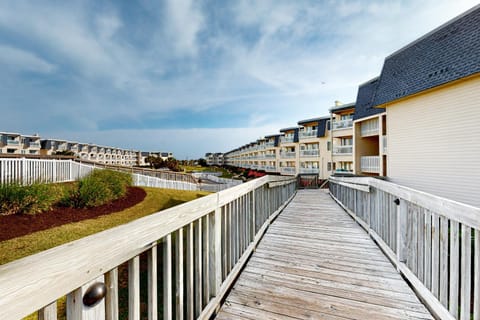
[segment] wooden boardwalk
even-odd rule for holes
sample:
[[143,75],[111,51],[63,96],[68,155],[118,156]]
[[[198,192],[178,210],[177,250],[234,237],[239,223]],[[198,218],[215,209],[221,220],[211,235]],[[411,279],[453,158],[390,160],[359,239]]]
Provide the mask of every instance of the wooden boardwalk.
[[369,319],[433,319],[430,314],[403,279],[364,230],[322,190],[301,190],[271,226],[226,299],[216,319]]

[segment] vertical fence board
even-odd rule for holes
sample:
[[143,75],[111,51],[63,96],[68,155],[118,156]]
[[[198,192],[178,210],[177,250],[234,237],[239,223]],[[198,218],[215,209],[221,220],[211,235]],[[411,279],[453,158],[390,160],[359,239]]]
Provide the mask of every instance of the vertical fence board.
[[163,319],[170,320],[173,318],[172,303],[173,303],[172,298],[173,285],[172,284],[172,235],[170,234],[164,238],[163,247]]
[[105,304],[106,302],[106,320],[119,320],[118,299],[118,269],[114,267],[114,269],[110,271],[105,274],[105,284],[107,288],[106,299]]
[[128,308],[129,320],[140,320],[140,260],[138,255],[128,262]]
[[471,284],[471,228],[466,226],[462,224],[461,241],[461,286],[460,309],[460,320],[470,320]]
[[157,253],[157,245],[155,244],[148,252],[148,266],[147,264],[148,272],[148,279],[147,283],[148,289],[148,320],[156,320],[158,311],[157,296]]

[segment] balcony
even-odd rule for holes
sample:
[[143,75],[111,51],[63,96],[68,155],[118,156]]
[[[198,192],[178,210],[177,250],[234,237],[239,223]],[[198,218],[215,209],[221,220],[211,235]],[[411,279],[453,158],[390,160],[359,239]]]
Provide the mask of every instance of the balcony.
[[341,146],[334,146],[333,150],[333,154],[336,155],[351,155],[353,151],[353,145],[345,145]]
[[18,140],[7,140],[7,145],[12,146],[19,146],[19,144],[20,144]]
[[344,119],[346,120],[333,121],[332,126],[332,130],[337,130],[348,129],[353,127],[353,119]]
[[300,131],[299,136],[300,139],[305,139],[316,138],[317,136],[317,130],[308,130],[304,131]]
[[380,157],[378,156],[365,156],[361,157],[361,170],[362,172],[371,173],[380,173]]
[[276,158],[276,154],[265,154],[265,158],[267,158],[272,159],[273,157],[273,159]]
[[319,156],[319,150],[317,149],[313,149],[309,150],[301,150],[300,153],[300,157],[315,157]]
[[296,173],[296,168],[294,167],[280,167],[280,173],[282,174],[291,175],[295,175]]
[[361,136],[363,137],[367,136],[378,135],[379,131],[379,123],[378,118],[374,118],[363,122],[361,124]]
[[281,152],[280,155],[281,158],[295,158],[296,156],[296,152],[294,151],[292,152]]
[[280,138],[280,142],[283,143],[293,143],[294,141],[294,136],[283,136],[281,137]]
[[264,170],[268,172],[276,172],[276,166],[265,166],[265,169]]
[[273,141],[271,142],[267,142],[265,145],[266,148],[271,148],[275,147],[275,143]]
[[30,142],[26,144],[28,145],[27,146],[31,148],[40,148],[41,146],[40,142]]
[[303,174],[318,174],[319,172],[319,168],[300,168],[300,173]]

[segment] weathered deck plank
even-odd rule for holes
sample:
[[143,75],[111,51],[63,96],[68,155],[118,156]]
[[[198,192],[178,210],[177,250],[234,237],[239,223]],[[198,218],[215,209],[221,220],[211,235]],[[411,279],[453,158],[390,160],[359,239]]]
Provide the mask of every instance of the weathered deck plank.
[[359,227],[330,197],[326,192],[319,190],[301,190],[271,226],[234,286],[218,314],[217,319],[409,319],[433,319],[430,314],[403,279],[364,230]]

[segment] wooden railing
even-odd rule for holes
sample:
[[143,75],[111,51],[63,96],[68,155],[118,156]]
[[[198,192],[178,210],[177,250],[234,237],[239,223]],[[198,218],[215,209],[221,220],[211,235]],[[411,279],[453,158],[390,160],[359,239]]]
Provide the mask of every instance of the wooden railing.
[[[141,303],[151,319],[157,319],[158,312],[163,309],[163,319],[190,319],[195,318],[208,319],[217,309],[226,293],[260,240],[270,223],[294,195],[296,188],[296,180],[270,176],[266,176],[230,189],[195,200],[73,242],[0,266],[0,320],[19,319],[37,311],[40,319],[57,319],[57,300],[66,295],[66,319],[119,319],[119,282],[128,283],[128,319],[140,319]],[[106,289],[106,296],[92,307],[85,307],[82,300],[89,287],[97,282],[95,286]],[[122,279],[118,267],[128,263],[128,279]],[[141,288],[140,277],[142,270],[147,274],[147,285]],[[147,292],[146,301],[141,301],[140,291]],[[163,296],[161,307],[156,301]]]
[[[71,160],[40,159],[18,158],[0,158],[0,184],[11,183],[19,183],[25,185],[31,184],[36,182],[51,183],[57,183],[74,181],[85,176],[95,169],[110,169],[125,172],[132,174],[134,185],[183,190],[198,190],[198,185],[193,177],[191,177],[194,183],[181,179],[174,179],[175,177],[165,176],[169,173],[161,173],[157,174],[149,172],[154,170],[139,171],[123,167],[99,165],[95,163],[81,163]],[[138,172],[151,173],[148,175],[142,174]]]
[[405,277],[435,317],[439,319],[449,319],[476,320],[480,319],[480,208],[474,207],[373,178],[331,178],[329,183],[332,196],[366,229],[397,268]]

